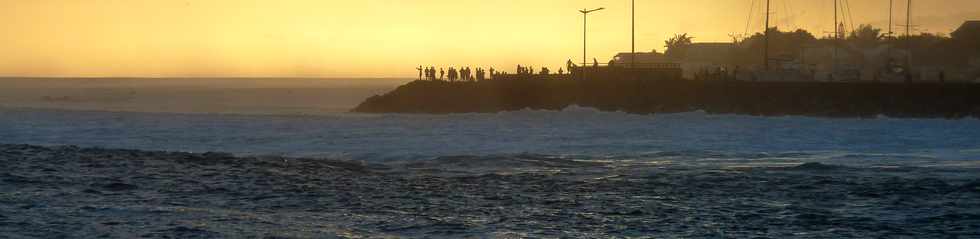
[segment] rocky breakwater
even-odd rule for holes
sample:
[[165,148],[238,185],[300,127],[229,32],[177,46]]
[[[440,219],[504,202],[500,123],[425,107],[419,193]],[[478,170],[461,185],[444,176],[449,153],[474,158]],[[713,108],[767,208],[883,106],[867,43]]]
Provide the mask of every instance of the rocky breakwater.
[[685,112],[701,110],[710,113],[758,115],[767,116],[794,115],[830,117],[872,117],[959,118],[980,116],[980,84],[962,83],[889,83],[867,82],[763,82],[741,81],[697,81],[678,79],[595,80],[563,80],[528,79],[524,80],[492,80],[473,82],[413,81],[385,94],[370,97],[352,111],[366,113],[427,113],[434,114],[514,111],[524,109],[547,110],[560,110],[572,105],[595,108],[604,111],[618,111],[640,114]]

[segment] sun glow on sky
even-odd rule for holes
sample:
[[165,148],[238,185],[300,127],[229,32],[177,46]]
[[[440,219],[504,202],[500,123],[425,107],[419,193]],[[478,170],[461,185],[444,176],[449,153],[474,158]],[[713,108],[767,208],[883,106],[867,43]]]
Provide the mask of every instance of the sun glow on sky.
[[[616,53],[630,51],[630,4],[628,0],[367,0],[349,1],[315,0],[0,0],[0,38],[0,76],[160,77],[277,77],[414,77],[419,64],[440,66],[465,65],[509,69],[518,64],[557,69],[569,59],[580,62],[582,43],[582,8],[607,8],[589,15],[589,56],[604,62]],[[683,1],[637,0],[637,51],[663,50],[663,40],[676,33],[690,33],[698,41],[730,41],[729,35],[757,32],[762,30],[761,6],[757,0],[695,0]],[[965,20],[980,19],[980,0],[919,0],[914,8],[915,23],[921,31],[949,33]],[[833,29],[833,1],[803,0],[773,0],[773,25],[783,28],[804,28],[818,35]],[[854,24],[868,23],[887,29],[888,0],[851,0],[849,5]],[[896,22],[904,23],[904,1],[896,1]]]

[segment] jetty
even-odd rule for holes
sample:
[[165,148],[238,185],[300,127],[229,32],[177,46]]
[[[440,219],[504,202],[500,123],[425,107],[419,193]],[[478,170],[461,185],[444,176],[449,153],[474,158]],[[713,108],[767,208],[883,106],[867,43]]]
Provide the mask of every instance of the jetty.
[[[617,111],[639,114],[649,114],[700,111],[716,114],[739,114],[769,116],[793,115],[827,117],[849,117],[980,118],[980,50],[977,43],[980,38],[980,21],[967,21],[949,37],[926,34],[913,35],[911,31],[911,0],[907,6],[906,32],[904,36],[893,36],[890,23],[887,35],[869,25],[862,25],[847,37],[842,23],[837,20],[839,0],[834,1],[834,36],[820,39],[802,29],[784,32],[768,26],[769,17],[766,13],[766,26],[762,33],[730,43],[693,43],[687,34],[679,34],[667,41],[667,52],[621,53],[604,65],[594,59],[590,64],[585,53],[585,32],[583,32],[583,52],[581,66],[567,61],[567,74],[532,73],[496,74],[485,80],[443,81],[431,69],[428,79],[411,82],[385,94],[370,97],[352,111],[366,113],[485,113],[522,110],[561,110],[571,106],[589,107],[604,111]],[[589,13],[597,10],[581,10],[584,19]]]
[[364,113],[413,113],[436,114],[459,113],[486,113],[523,110],[561,110],[571,106],[591,107],[603,111],[617,111],[636,114],[648,114],[699,111],[715,114],[738,114],[768,116],[794,115],[828,117],[878,117],[949,118],[980,117],[980,84],[964,82],[935,83],[927,82],[899,83],[869,82],[798,82],[723,80],[697,81],[666,75],[637,78],[612,78],[598,77],[585,80],[528,77],[523,79],[515,77],[501,80],[455,82],[441,81],[413,81],[390,92],[368,98],[352,111]]

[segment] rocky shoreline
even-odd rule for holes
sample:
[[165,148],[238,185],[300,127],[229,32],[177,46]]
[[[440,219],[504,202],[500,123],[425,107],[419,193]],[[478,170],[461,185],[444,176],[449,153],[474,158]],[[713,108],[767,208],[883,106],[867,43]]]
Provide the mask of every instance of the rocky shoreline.
[[857,238],[902,236],[919,237],[980,236],[980,181],[976,169],[858,168],[811,163],[793,167],[740,169],[711,167],[700,168],[574,160],[538,155],[486,156],[452,156],[417,162],[376,164],[338,160],[271,157],[239,157],[222,153],[195,153],[20,145],[0,145],[0,227],[0,238],[56,237],[165,238],[213,237],[322,238],[434,237],[439,238],[482,237],[522,238],[527,237],[847,237]]
[[899,118],[951,118],[980,117],[980,84],[964,83],[906,83],[844,82],[764,82],[742,81],[698,81],[678,79],[606,80],[565,80],[522,79],[518,80],[492,80],[472,82],[416,81],[402,86],[391,92],[369,98],[352,111],[366,113],[487,113],[528,109],[543,110],[561,110],[572,105],[595,108],[602,111],[619,111],[638,114],[671,113],[697,111],[720,114],[736,114],[770,116],[792,115],[826,117],[870,117],[885,116]]

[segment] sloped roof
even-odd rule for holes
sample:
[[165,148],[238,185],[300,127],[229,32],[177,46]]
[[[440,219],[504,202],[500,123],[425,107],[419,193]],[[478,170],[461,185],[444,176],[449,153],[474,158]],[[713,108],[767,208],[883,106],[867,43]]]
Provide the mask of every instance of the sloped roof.
[[[650,57],[648,56],[656,57],[660,57],[665,55],[663,53],[655,52],[637,52],[634,54],[638,57],[645,56]],[[629,56],[634,53],[627,52],[617,53],[616,57],[629,57]]]
[[970,20],[972,21],[967,21],[962,24],[957,30],[953,32],[953,34],[962,33],[964,33],[970,31],[980,31],[980,20]]

